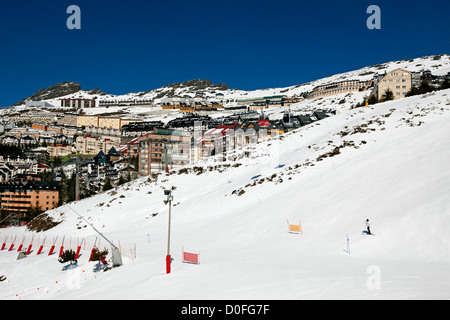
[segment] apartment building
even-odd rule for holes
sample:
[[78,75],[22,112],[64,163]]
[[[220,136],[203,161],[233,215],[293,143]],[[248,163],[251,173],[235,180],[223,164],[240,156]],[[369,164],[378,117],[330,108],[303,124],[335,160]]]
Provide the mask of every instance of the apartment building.
[[50,157],[62,157],[68,155],[72,153],[72,146],[64,146],[60,144],[56,144],[55,146],[47,146],[47,152],[48,152]]
[[317,98],[330,96],[338,94],[354,92],[362,91],[368,88],[373,85],[373,80],[364,81],[356,80],[346,80],[342,81],[336,82],[317,86],[308,94],[307,99],[313,99]]
[[80,128],[85,127],[91,126],[98,127],[99,123],[99,116],[97,115],[77,115],[77,122],[76,127]]
[[58,206],[59,198],[59,184],[54,182],[36,181],[29,180],[24,182],[0,182],[0,208],[8,213],[14,213],[24,214],[32,207],[39,207],[43,210],[52,210]]
[[60,125],[70,127],[76,127],[77,125],[77,118],[78,114],[76,113],[64,113],[62,117],[61,117],[57,120],[57,124]]
[[176,130],[155,128],[152,132],[143,136],[138,139],[140,152],[139,155],[139,175],[142,176],[150,175],[151,173],[169,170],[175,168],[181,167],[190,163],[190,152],[191,138],[189,133]]
[[95,155],[102,151],[106,153],[113,147],[119,150],[120,144],[120,138],[114,139],[116,138],[110,138],[104,139],[97,137],[93,137],[89,135],[81,136],[76,138],[76,152],[80,154],[88,154]]
[[53,124],[57,121],[57,117],[53,114],[48,112],[37,112],[32,111],[28,112],[23,112],[19,114],[10,115],[9,120],[12,122],[17,122],[26,121],[42,123],[47,124]]
[[398,68],[389,72],[383,76],[378,78],[375,84],[373,91],[371,92],[371,96],[374,95],[378,100],[382,99],[387,90],[391,90],[393,92],[393,96],[394,100],[405,97],[406,93],[411,89],[412,85],[412,74],[410,71],[400,68]]
[[60,99],[61,103],[61,107],[66,107],[79,109],[80,108],[94,108],[96,105],[96,101],[93,99],[72,98],[71,98]]

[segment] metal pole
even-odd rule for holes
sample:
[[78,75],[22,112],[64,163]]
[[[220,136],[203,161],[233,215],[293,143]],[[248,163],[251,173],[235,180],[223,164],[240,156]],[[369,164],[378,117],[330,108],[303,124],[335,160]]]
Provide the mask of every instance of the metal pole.
[[167,247],[166,266],[166,272],[168,275],[171,271],[171,265],[170,246],[170,238],[171,220],[171,200],[169,200],[169,213],[168,232],[168,243]]
[[79,201],[80,200],[80,196],[79,175],[79,167],[80,159],[81,158],[77,157],[76,162],[76,178],[75,183],[76,181],[75,188],[75,201]]
[[92,227],[95,232],[96,232],[110,244],[114,249],[119,249],[108,239],[99,231],[93,226],[93,224],[88,221],[81,215],[72,208],[70,206],[66,206],[70,209],[76,214],[80,217],[88,224]]

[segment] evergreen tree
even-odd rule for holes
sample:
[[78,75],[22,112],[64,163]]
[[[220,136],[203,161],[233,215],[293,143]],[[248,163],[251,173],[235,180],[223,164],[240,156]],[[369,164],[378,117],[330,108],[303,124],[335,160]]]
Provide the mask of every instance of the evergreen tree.
[[382,100],[383,102],[386,101],[394,100],[394,96],[393,92],[389,89],[387,89],[384,94]]
[[77,262],[76,257],[76,252],[70,249],[69,250],[65,250],[61,255],[61,257],[57,260],[61,263],[71,262],[70,263],[71,266],[72,264],[72,262]]
[[439,88],[442,90],[447,89],[449,89],[450,87],[450,77],[448,76],[446,77],[445,77],[443,81],[441,83]]
[[404,96],[408,97],[413,96],[419,94],[418,88],[414,86],[406,93],[406,95]]
[[107,191],[113,188],[111,181],[111,180],[108,176],[105,180],[105,182],[102,189],[103,191]]
[[377,104],[379,102],[376,96],[375,95],[371,95],[368,100],[369,105]]
[[94,248],[92,252],[90,260],[93,261],[99,261],[103,259],[105,259],[109,252],[106,248],[102,251],[101,251],[96,248]]
[[419,86],[418,90],[419,94],[423,94],[434,91],[434,88],[426,81],[422,81],[420,85]]

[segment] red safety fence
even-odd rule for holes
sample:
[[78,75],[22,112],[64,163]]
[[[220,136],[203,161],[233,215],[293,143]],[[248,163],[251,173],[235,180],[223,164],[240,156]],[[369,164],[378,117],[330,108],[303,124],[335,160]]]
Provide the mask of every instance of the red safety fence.
[[[89,252],[94,248],[100,249],[103,248],[109,248],[110,244],[104,242],[99,238],[84,239],[63,236],[54,238],[51,243],[45,241],[48,236],[42,237],[33,234],[32,237],[23,235],[22,238],[12,235],[3,236],[3,242],[0,241],[0,252],[5,251],[15,251],[19,252],[24,250],[28,256],[36,253],[36,255],[46,255],[51,256],[55,254],[60,258],[64,250],[75,250],[77,259],[84,253],[82,252],[88,250]],[[136,244],[123,246],[119,240],[118,242],[118,247],[121,254],[133,260],[136,259]],[[37,247],[37,251],[34,250],[36,237],[38,237]]]

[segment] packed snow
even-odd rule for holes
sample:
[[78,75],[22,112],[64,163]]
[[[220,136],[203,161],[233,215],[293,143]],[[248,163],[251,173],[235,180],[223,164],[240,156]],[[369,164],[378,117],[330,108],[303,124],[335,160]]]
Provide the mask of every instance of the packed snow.
[[[347,110],[289,133],[228,154],[226,159],[214,157],[155,178],[144,177],[102,194],[46,212],[60,225],[44,232],[34,233],[23,227],[0,229],[0,246],[6,239],[6,249],[11,243],[10,239],[17,235],[14,251],[0,250],[0,275],[6,278],[0,282],[0,300],[29,299],[235,299],[450,299],[450,291],[450,191],[450,89],[433,93]],[[97,262],[88,262],[91,249],[100,237],[87,222],[74,213],[72,208],[122,250],[123,266],[99,272]],[[47,254],[54,239],[58,252],[64,236],[64,249],[82,244],[81,256],[73,269],[58,262],[57,254]],[[165,260],[167,252],[169,206],[165,204],[164,189],[173,189],[170,248],[172,273],[165,274]],[[183,246],[185,251],[200,253],[200,265],[182,263],[181,255]],[[34,235],[33,250],[25,259],[17,260],[17,247],[22,241],[26,249]],[[303,234],[288,233],[288,221],[292,224],[301,223]],[[372,237],[363,233],[367,217],[371,222]],[[112,249],[102,237],[99,248]],[[41,256],[36,252],[45,237],[45,245]]]

